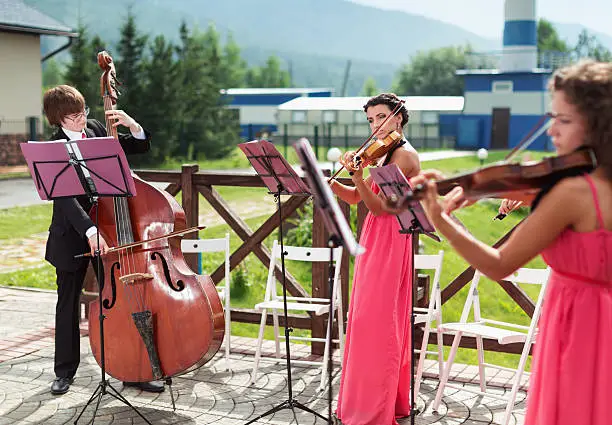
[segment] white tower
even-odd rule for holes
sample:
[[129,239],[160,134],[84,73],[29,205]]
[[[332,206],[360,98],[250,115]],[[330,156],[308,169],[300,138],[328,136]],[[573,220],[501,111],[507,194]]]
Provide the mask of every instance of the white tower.
[[537,33],[536,12],[535,8],[536,0],[505,0],[505,20],[503,36],[503,52],[500,67],[500,72],[510,72],[533,71],[537,66]]

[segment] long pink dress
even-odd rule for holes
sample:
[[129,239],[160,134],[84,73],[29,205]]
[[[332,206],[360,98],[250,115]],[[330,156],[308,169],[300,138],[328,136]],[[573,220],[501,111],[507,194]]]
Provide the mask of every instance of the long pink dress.
[[610,386],[612,376],[612,232],[603,228],[603,221],[596,190],[590,176],[585,176],[591,187],[597,213],[598,227],[596,231],[580,233],[567,229],[543,253],[544,260],[551,266],[552,271],[544,301],[535,348],[532,378],[529,389],[525,425],[606,425],[612,422],[610,414]]
[[[349,313],[342,373],[336,414],[344,425],[397,425],[396,417],[409,416],[410,362],[410,312],[412,277],[411,248],[411,236],[399,233],[400,227],[396,217],[392,215],[374,216],[368,212],[362,229],[360,244],[366,248],[366,252],[356,257],[352,292]],[[379,192],[378,186],[372,182],[372,188],[375,193]]]

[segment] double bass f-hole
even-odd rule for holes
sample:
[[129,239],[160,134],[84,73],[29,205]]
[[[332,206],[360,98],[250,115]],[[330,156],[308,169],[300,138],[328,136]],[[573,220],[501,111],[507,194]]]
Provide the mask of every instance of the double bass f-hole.
[[184,282],[180,279],[176,281],[176,286],[173,284],[168,265],[163,255],[156,251],[151,254],[151,259],[156,260],[158,256],[162,265],[163,271],[166,282],[171,289],[177,292],[179,292],[185,289]]

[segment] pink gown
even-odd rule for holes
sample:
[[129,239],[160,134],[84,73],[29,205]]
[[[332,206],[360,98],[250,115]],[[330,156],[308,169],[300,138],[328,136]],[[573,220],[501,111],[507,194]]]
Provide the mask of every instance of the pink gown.
[[[396,417],[409,416],[410,362],[410,312],[412,277],[411,248],[411,235],[399,234],[400,227],[395,215],[374,216],[369,212],[363,226],[360,243],[367,251],[355,259],[354,278],[349,312],[342,373],[336,414],[344,425],[397,425]],[[379,187],[372,183],[374,193],[379,193]]]
[[591,187],[597,213],[598,227],[596,231],[580,233],[567,229],[543,253],[543,257],[552,270],[543,306],[533,360],[532,376],[528,394],[525,425],[606,425],[612,422],[610,414],[610,384],[612,380],[612,256],[612,232],[603,228],[603,221],[596,190],[590,176],[585,176]]

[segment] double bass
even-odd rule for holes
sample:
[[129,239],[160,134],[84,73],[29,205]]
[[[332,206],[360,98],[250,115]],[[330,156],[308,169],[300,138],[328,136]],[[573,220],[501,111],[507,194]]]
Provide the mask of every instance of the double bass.
[[[170,378],[202,366],[216,354],[224,337],[224,317],[222,304],[214,284],[209,276],[196,274],[188,266],[180,249],[180,240],[166,236],[186,228],[185,213],[174,198],[132,174],[136,189],[135,195],[128,197],[100,198],[89,213],[95,223],[97,214],[99,231],[110,246],[117,247],[102,256],[102,301],[104,320],[104,336],[101,342],[99,324],[100,304],[98,300],[90,302],[89,334],[92,351],[98,363],[102,364],[100,344],[104,343],[104,359],[106,370],[110,376],[122,381],[141,382]],[[118,96],[116,74],[112,58],[105,51],[98,53],[98,62],[103,71],[100,82],[105,111],[115,108]],[[106,128],[109,136],[118,137],[116,128],[106,117]]]

